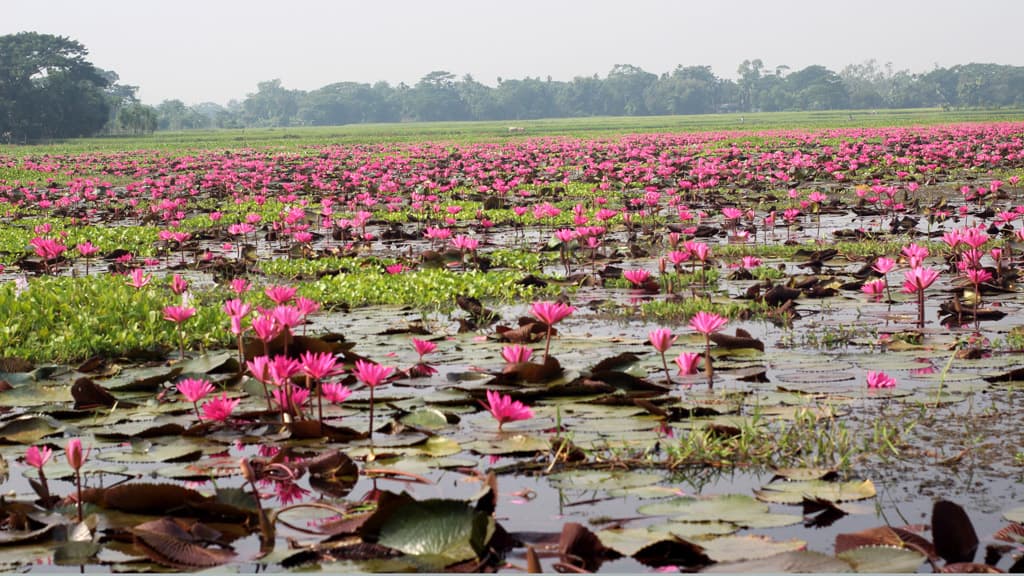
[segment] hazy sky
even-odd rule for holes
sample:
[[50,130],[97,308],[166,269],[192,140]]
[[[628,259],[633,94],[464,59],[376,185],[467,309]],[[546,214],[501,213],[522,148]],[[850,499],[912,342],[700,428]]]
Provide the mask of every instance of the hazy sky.
[[447,70],[494,86],[497,77],[550,76],[559,81],[596,73],[603,77],[617,63],[632,64],[659,75],[679,65],[710,65],[719,77],[734,78],[740,61],[760,57],[769,68],[784,64],[795,70],[817,63],[835,70],[871,58],[916,72],[973,61],[1024,65],[1019,28],[1024,20],[1024,2],[1013,0],[712,0],[697,1],[643,0],[393,0],[3,0],[0,34],[30,31],[68,36],[87,46],[93,64],[119,73],[122,83],[140,86],[140,99],[151,104],[176,97],[191,105],[208,100],[222,104],[255,91],[257,82],[277,78],[288,88],[310,90],[338,81],[413,83],[432,70]]

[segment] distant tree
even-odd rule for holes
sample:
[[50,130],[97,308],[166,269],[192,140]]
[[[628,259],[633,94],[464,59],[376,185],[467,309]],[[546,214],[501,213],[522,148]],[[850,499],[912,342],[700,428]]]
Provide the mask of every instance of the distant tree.
[[136,102],[135,102],[119,108],[115,123],[118,132],[136,135],[144,135],[153,133],[157,129],[158,123],[158,114],[155,108]]
[[242,103],[243,117],[246,124],[252,126],[289,126],[297,116],[302,91],[285,89],[279,79],[257,83],[257,92],[248,95]]
[[466,104],[462,99],[455,85],[455,75],[447,71],[432,71],[420,79],[414,87],[403,95],[403,99],[408,116],[415,120],[424,121],[457,120],[463,120],[469,117]]
[[633,65],[625,64],[617,64],[611,70],[602,85],[603,107],[602,113],[606,115],[645,115],[649,113],[644,100],[644,95],[650,85],[657,81],[657,76]]
[[23,32],[0,37],[0,135],[5,135],[7,140],[27,140],[83,136],[97,133],[109,120],[110,104],[105,91],[111,83],[103,73],[85,59],[88,53],[84,46],[68,38],[31,32]]
[[786,76],[785,81],[793,96],[797,108],[807,110],[823,110],[849,108],[850,100],[847,90],[839,76],[834,72],[821,65],[812,65]]
[[212,123],[209,119],[193,109],[187,106],[180,100],[175,99],[162,101],[156,108],[158,120],[158,130],[183,130],[209,128]]

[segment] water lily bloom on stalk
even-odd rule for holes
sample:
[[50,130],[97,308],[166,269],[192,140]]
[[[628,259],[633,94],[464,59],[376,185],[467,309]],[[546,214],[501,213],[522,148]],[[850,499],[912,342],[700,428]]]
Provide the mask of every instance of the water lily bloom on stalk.
[[872,269],[878,273],[884,275],[891,271],[895,266],[895,260],[885,257],[878,257],[872,266]]
[[437,344],[433,342],[412,338],[412,343],[419,356],[419,362],[423,363],[423,356],[432,352],[437,349]]
[[498,392],[489,390],[486,392],[487,400],[487,404],[483,405],[487,408],[498,423],[498,430],[501,431],[504,423],[529,419],[534,417],[532,410],[521,402],[512,400],[510,396],[501,394]]
[[351,389],[344,385],[339,383],[328,383],[322,385],[322,391],[324,398],[325,398],[332,403],[343,403],[352,393]]
[[250,284],[248,280],[244,278],[235,278],[230,281],[230,287],[233,292],[238,295],[241,295],[247,292],[250,288]]
[[649,332],[649,340],[652,345],[660,354],[666,379],[666,384],[671,385],[671,380],[667,364],[665,353],[672,345],[676,341],[677,337],[673,336],[669,329],[659,328]]
[[228,419],[234,410],[240,403],[241,399],[229,399],[226,394],[222,392],[221,396],[207,401],[202,405],[201,410],[205,420],[224,422]]
[[902,249],[902,254],[907,257],[909,266],[912,268],[918,268],[928,256],[929,252],[927,248],[923,246],[911,243]]
[[196,314],[196,309],[188,306],[168,306],[163,309],[163,316],[165,320],[171,321],[179,325],[185,322]]
[[660,353],[665,353],[677,339],[677,337],[672,335],[671,330],[664,328],[659,328],[649,332],[649,340],[652,346]]
[[214,390],[213,386],[208,380],[202,379],[186,378],[177,383],[176,387],[177,391],[183,395],[188,401],[195,403],[202,399]]
[[687,352],[682,352],[675,358],[675,362],[679,368],[679,376],[696,374],[697,363],[701,356],[699,353]]
[[149,284],[152,278],[151,275],[145,274],[144,270],[140,268],[134,268],[128,275],[129,277],[127,283],[129,285],[136,289],[140,289]]
[[503,347],[501,354],[504,360],[508,363],[512,364],[528,362],[533,352],[531,348],[517,344]]
[[861,291],[868,295],[875,296],[879,296],[886,290],[887,286],[886,280],[882,278],[866,281],[861,287]]
[[561,302],[543,301],[535,302],[531,305],[531,314],[546,324],[547,324],[546,341],[544,356],[544,362],[546,363],[549,355],[550,343],[553,325],[565,318],[574,312],[575,308]]
[[903,285],[903,292],[909,294],[917,292],[922,292],[930,286],[939,277],[939,272],[933,269],[918,266],[904,272],[905,278]]
[[46,446],[41,447],[31,446],[26,450],[25,461],[28,465],[36,468],[42,471],[42,469],[52,456],[52,450]]
[[88,457],[89,451],[87,449],[84,453],[80,438],[71,438],[68,442],[65,448],[65,453],[68,464],[74,471],[77,496],[76,501],[78,517],[78,521],[81,522],[83,517],[82,508],[83,504],[82,500],[81,479],[81,469]]
[[399,262],[395,264],[389,265],[385,267],[386,273],[390,275],[396,275],[400,274],[406,270],[405,266]]
[[172,292],[177,295],[181,295],[187,291],[189,287],[189,283],[181,275],[175,274],[172,278],[170,285]]
[[297,288],[288,286],[269,286],[265,288],[265,295],[277,305],[283,305],[290,301],[295,295]]
[[710,350],[710,334],[714,333],[721,329],[728,321],[726,318],[714,313],[703,311],[699,311],[690,320],[689,325],[691,328],[705,336],[705,371],[709,388],[713,385],[713,368],[711,363]]
[[385,366],[357,359],[354,373],[358,379],[368,386],[370,393],[370,401],[369,428],[368,437],[372,439],[373,429],[374,391],[377,386],[384,382],[394,369],[393,367]]
[[631,283],[635,288],[643,285],[651,278],[651,274],[647,271],[642,269],[636,269],[632,270],[623,271],[623,277]]
[[208,380],[187,378],[181,381],[176,385],[176,389],[188,400],[192,403],[197,420],[201,421],[201,418],[198,407],[197,402],[213,391],[213,386]]
[[892,388],[896,386],[895,380],[884,372],[868,371],[866,379],[868,388],[870,389],[885,388]]

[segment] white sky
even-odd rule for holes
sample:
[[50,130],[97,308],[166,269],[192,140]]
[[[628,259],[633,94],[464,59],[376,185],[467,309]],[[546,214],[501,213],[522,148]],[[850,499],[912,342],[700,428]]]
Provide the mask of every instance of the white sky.
[[1024,2],[1013,0],[699,0],[229,0],[4,0],[0,6],[0,35],[28,31],[67,36],[87,46],[93,64],[119,73],[122,83],[140,86],[139,97],[149,105],[175,97],[190,105],[209,100],[222,104],[255,91],[257,82],[277,78],[288,88],[310,90],[338,81],[413,83],[432,70],[448,70],[460,77],[468,73],[487,85],[495,85],[497,77],[551,76],[558,81],[579,75],[606,74],[614,64],[632,64],[659,75],[678,65],[710,65],[718,76],[733,79],[742,60],[761,58],[769,69],[785,64],[794,70],[817,63],[835,70],[871,58],[919,73],[938,66],[983,62],[1024,65],[1020,28],[1024,23]]

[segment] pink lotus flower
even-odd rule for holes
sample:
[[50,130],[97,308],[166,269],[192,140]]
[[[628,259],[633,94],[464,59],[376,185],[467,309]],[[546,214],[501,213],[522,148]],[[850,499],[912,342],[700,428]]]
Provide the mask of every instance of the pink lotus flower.
[[891,388],[896,386],[896,383],[894,379],[883,372],[868,371],[866,379],[868,388],[870,389],[885,388]]
[[905,273],[905,280],[903,284],[903,292],[909,294],[923,291],[929,287],[939,276],[939,272],[932,269],[918,266],[906,271]]
[[203,404],[201,408],[204,418],[207,420],[223,422],[227,420],[236,407],[240,404],[241,399],[228,399],[226,393],[222,393],[220,397],[209,400]]
[[902,249],[902,254],[907,257],[909,266],[912,268],[920,267],[921,263],[928,257],[929,253],[928,249],[926,247],[911,243]]
[[297,307],[289,305],[278,305],[269,312],[277,325],[284,327],[293,332],[294,328],[303,322],[303,315]]
[[668,350],[677,339],[677,337],[672,335],[670,329],[660,328],[649,332],[649,340],[652,346],[659,352],[663,354]]
[[86,258],[88,258],[97,253],[100,250],[90,242],[86,240],[86,242],[78,244],[76,248],[80,255]]
[[298,361],[285,355],[276,355],[268,362],[268,370],[271,381],[278,386],[282,386],[289,382],[292,377],[301,371],[303,365]]
[[529,347],[518,345],[504,346],[501,352],[501,354],[504,360],[508,363],[512,364],[528,362],[533,352]]
[[498,423],[498,430],[501,431],[504,423],[509,422],[533,418],[534,415],[531,409],[519,401],[513,401],[510,396],[501,394],[495,391],[488,390],[486,393],[488,403],[484,405],[491,413]]
[[691,319],[689,323],[690,327],[699,333],[707,335],[719,331],[728,321],[728,319],[717,314],[703,311],[698,311]]
[[432,352],[437,349],[437,344],[433,342],[412,338],[412,343],[419,356],[419,361],[421,364],[423,360],[423,356]]
[[82,441],[78,438],[73,438],[68,441],[65,450],[65,454],[69,465],[74,471],[79,471],[86,461],[91,450],[87,450],[83,453]]
[[560,302],[544,301],[539,302],[534,302],[531,306],[531,314],[549,326],[553,325],[572,314],[576,309],[573,307]]
[[251,375],[257,380],[266,383],[270,383],[270,360],[268,356],[262,355],[254,357],[247,362],[247,367]]
[[643,285],[651,278],[651,274],[647,271],[642,269],[635,269],[631,270],[627,270],[623,272],[623,277],[627,279],[633,286],[638,287]]
[[301,408],[308,398],[310,393],[307,389],[298,387],[288,383],[272,391],[273,398],[282,411],[291,413],[294,415],[301,413]]
[[297,288],[288,286],[269,286],[265,288],[265,293],[276,305],[283,305],[290,301],[295,295]]
[[369,387],[373,388],[384,382],[387,378],[393,372],[394,368],[389,366],[385,366],[362,360],[357,360],[354,373],[358,379]]
[[389,265],[385,267],[386,273],[390,275],[396,275],[400,274],[406,270],[405,266],[399,262],[395,264]]
[[306,351],[300,356],[301,364],[301,370],[311,378],[318,380],[324,378],[335,375],[341,372],[340,366],[337,365],[337,356],[328,352],[314,353],[310,351]]
[[164,319],[180,325],[192,317],[196,314],[196,308],[185,306],[168,306],[163,309],[163,315]]
[[250,287],[250,284],[248,280],[244,278],[235,278],[230,281],[230,287],[233,292],[238,295],[241,295],[248,291]]
[[187,291],[189,287],[189,282],[179,275],[175,274],[172,278],[170,285],[172,292],[177,295],[180,295]]
[[331,403],[343,403],[353,392],[345,385],[338,383],[328,383],[322,385],[322,392],[324,397],[328,399]]
[[993,279],[993,275],[988,270],[982,269],[969,269],[964,272],[965,274],[970,281],[976,286],[989,281]]
[[317,302],[311,299],[303,297],[297,297],[295,300],[295,307],[303,317],[305,317],[315,313],[320,309],[320,304]]
[[39,447],[35,446],[31,446],[26,450],[25,461],[28,465],[36,468],[42,471],[42,469],[52,456],[52,450],[46,446]]
[[127,284],[136,289],[140,289],[149,284],[151,280],[151,276],[146,274],[142,268],[135,268],[129,273],[129,277]]
[[886,290],[887,284],[884,278],[880,278],[865,282],[861,287],[861,291],[867,295],[876,296],[880,295]]
[[675,358],[675,362],[679,368],[679,375],[690,375],[695,374],[698,361],[701,355],[699,353],[687,352],[682,352]]
[[878,273],[884,275],[891,271],[895,266],[896,262],[892,259],[884,257],[877,258],[871,268]]
[[195,403],[202,399],[213,391],[214,387],[208,380],[188,378],[178,382],[176,386],[177,391],[183,395],[190,402]]

